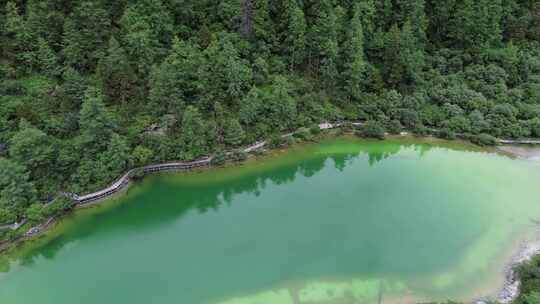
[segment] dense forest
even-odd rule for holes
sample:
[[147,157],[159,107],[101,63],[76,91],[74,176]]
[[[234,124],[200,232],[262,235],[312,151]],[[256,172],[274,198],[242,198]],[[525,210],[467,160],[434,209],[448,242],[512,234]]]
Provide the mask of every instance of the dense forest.
[[439,136],[450,138],[462,133],[486,143],[495,138],[540,137],[540,0],[528,0],[204,0],[0,0],[0,224],[27,218],[35,222],[62,207],[46,208],[42,206],[63,191],[82,193],[92,191],[112,181],[129,167],[171,160],[190,160],[303,127],[310,127],[322,121],[359,120],[368,122],[366,133],[397,132],[404,129],[423,135],[429,130],[437,130]]

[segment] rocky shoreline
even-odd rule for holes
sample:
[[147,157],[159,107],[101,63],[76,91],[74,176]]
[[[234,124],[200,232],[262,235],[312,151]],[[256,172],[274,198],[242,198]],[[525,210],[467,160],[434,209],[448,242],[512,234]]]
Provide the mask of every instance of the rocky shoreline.
[[536,161],[540,161],[540,147],[536,146],[523,146],[507,145],[503,145],[497,147],[498,150],[504,153],[509,154],[513,156],[518,158]]
[[[504,269],[505,276],[503,288],[497,293],[495,300],[500,303],[504,304],[511,303],[519,297],[520,293],[520,281],[516,270],[518,266],[529,261],[536,256],[540,255],[540,226],[533,240],[522,242]],[[536,146],[527,146],[503,145],[496,148],[502,152],[518,158],[533,161],[540,161],[540,147]],[[479,304],[489,303],[489,299],[485,298],[473,302]]]
[[505,304],[510,303],[518,297],[520,293],[520,281],[516,269],[518,266],[529,261],[536,256],[540,254],[540,229],[536,234],[535,240],[528,242],[523,242],[519,247],[518,251],[512,258],[509,264],[506,265],[505,270],[505,281],[504,286],[497,295],[496,300],[501,303]]

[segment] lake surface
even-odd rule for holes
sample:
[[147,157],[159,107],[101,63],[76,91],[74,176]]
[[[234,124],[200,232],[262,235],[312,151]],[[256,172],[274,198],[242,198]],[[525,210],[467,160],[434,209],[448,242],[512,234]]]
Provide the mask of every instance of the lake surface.
[[402,141],[369,142],[350,139],[338,139],[296,148],[240,166],[199,172],[153,176],[130,188],[128,192],[100,207],[81,211],[67,218],[45,238],[22,247],[0,262],[0,303],[80,304],[111,303],[256,304],[408,303],[418,301],[455,299],[464,300],[496,292],[503,282],[503,269],[517,243],[532,235],[540,218],[540,165],[536,162],[512,159],[492,153],[469,151],[456,145],[412,144]]

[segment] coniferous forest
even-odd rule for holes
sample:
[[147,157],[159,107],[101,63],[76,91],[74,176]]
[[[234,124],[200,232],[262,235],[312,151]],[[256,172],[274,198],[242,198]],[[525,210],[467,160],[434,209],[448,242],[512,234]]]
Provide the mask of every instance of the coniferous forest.
[[99,189],[131,167],[173,160],[191,160],[304,127],[308,128],[322,121],[368,121],[369,130],[395,132],[407,130],[421,135],[436,129],[439,136],[451,139],[460,133],[488,144],[494,138],[540,137],[540,0],[530,0],[153,0],[0,0],[0,223],[10,223],[25,217],[37,223],[54,211],[41,207],[62,191],[83,193]]

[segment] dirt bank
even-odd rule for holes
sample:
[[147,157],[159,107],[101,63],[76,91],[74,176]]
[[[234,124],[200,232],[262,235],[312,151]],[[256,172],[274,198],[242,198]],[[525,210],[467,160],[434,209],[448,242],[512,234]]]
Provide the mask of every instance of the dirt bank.
[[540,146],[522,146],[524,145],[519,146],[511,145],[503,145],[496,148],[503,152],[519,158],[527,159],[532,160],[536,160],[540,161]]

